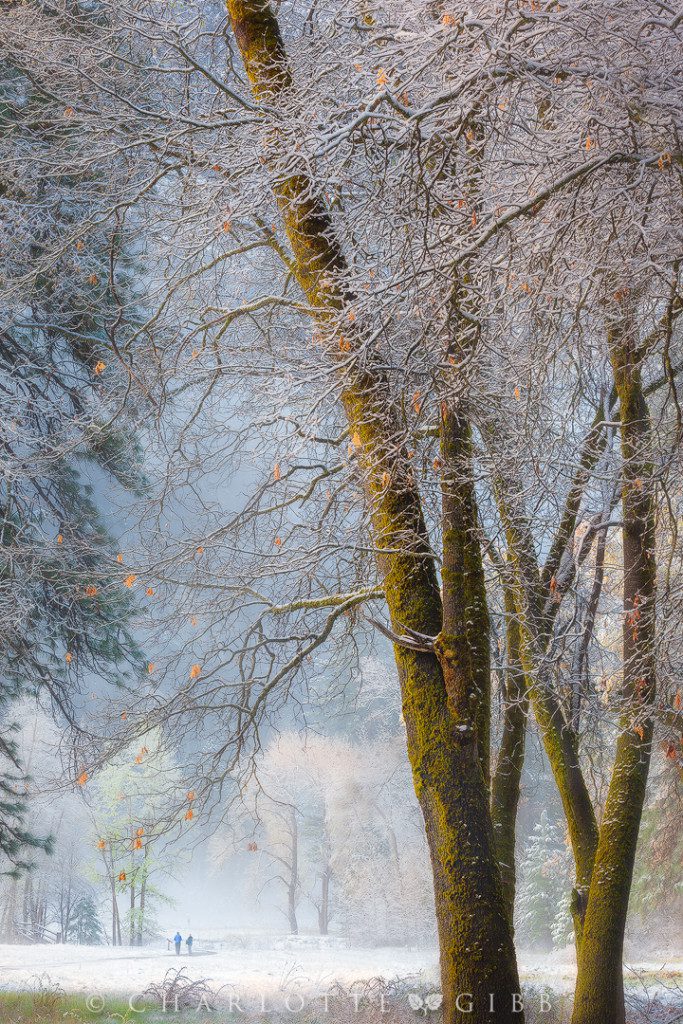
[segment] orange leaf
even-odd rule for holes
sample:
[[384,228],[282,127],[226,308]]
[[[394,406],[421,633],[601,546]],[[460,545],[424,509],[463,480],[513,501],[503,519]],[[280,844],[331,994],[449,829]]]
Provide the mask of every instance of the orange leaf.
[[105,840],[101,839],[100,839],[97,844],[97,848],[100,850],[104,850],[106,848],[106,844]]
[[137,578],[136,574],[129,574],[124,581],[124,585],[128,588],[132,588]]
[[142,847],[142,839],[137,837],[134,841],[133,846],[134,849],[141,849]]
[[119,882],[125,882],[127,877],[125,871],[121,871],[119,874],[118,878]]
[[122,553],[118,553],[116,557],[116,559],[118,563],[122,563],[123,561],[123,555]]
[[120,716],[123,721],[126,721],[127,719],[127,713],[126,711],[122,711]]
[[680,689],[678,689],[675,695],[673,703],[675,709],[680,710],[682,706],[683,702],[683,696]]
[[441,20],[443,25],[447,26],[451,26],[455,23],[455,19],[453,15],[449,13],[444,13]]
[[191,667],[190,674],[190,678],[195,679],[199,677],[201,673],[201,667],[199,664],[195,664]]
[[360,436],[358,432],[355,432],[352,437],[352,443],[355,448],[361,447],[362,441]]
[[196,553],[200,555],[204,553],[204,547],[200,545],[200,546],[197,547],[196,552]]
[[85,589],[85,594],[90,597],[93,597],[97,595],[98,591],[97,587],[93,585],[88,585]]
[[195,790],[191,790],[187,792],[187,798],[190,802],[194,800],[195,798]]
[[64,116],[66,117],[70,117],[74,116],[75,112],[74,108],[71,106],[67,106],[64,111]]
[[140,837],[144,835],[144,829],[141,827],[137,829],[137,836]]
[[273,470],[273,476],[275,481],[279,481],[281,478],[281,471],[280,464],[276,463]]
[[192,820],[194,816],[194,811],[190,808],[185,814],[184,818],[187,822],[188,821]]
[[520,400],[521,394],[520,389],[517,385],[514,389],[513,393],[516,400]]
[[80,252],[84,249],[85,245],[85,244],[82,240],[78,240],[75,245],[76,250]]
[[415,391],[413,396],[412,403],[415,413],[419,414],[421,408],[422,402],[421,396],[419,391]]
[[87,783],[88,779],[88,775],[85,771],[77,778],[77,783],[79,786],[83,786]]
[[385,471],[382,475],[382,485],[385,489],[390,485],[391,481],[391,476],[389,472]]
[[438,471],[439,470],[441,469],[443,464],[440,458],[436,457],[433,461],[433,465],[434,469]]
[[150,674],[154,672],[155,668],[155,663],[150,662],[149,664],[148,662],[147,670]]
[[380,68],[377,73],[377,86],[386,86],[388,82],[388,78],[386,72],[384,68]]
[[641,741],[644,739],[644,729],[642,725],[636,725],[634,728],[634,732],[638,735]]
[[590,151],[594,144],[590,136],[587,136],[585,143],[585,147],[586,151]]
[[88,283],[94,286],[98,284],[98,276],[94,273],[93,273],[88,276]]
[[222,225],[222,230],[225,232],[229,232],[231,229],[231,221],[229,220],[225,220]]
[[56,540],[57,544],[61,545],[63,542],[63,536],[60,532],[60,534],[58,534]]
[[151,587],[147,587],[146,592],[147,596],[154,596],[155,590]]
[[65,660],[68,665],[72,662],[73,656],[71,652],[67,652],[65,655]]
[[279,548],[282,544],[282,540],[280,537],[276,537],[274,541],[275,546]]

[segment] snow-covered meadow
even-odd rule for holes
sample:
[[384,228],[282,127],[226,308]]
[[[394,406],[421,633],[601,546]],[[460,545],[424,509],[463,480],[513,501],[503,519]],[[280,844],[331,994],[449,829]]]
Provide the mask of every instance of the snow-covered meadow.
[[[250,1005],[262,1003],[277,1010],[289,998],[308,998],[324,994],[339,985],[346,989],[374,978],[403,982],[408,990],[413,980],[416,988],[438,986],[437,952],[433,949],[401,947],[362,948],[345,946],[340,940],[301,936],[273,938],[267,943],[248,938],[198,943],[191,958],[184,950],[179,958],[163,943],[138,949],[123,947],[52,945],[0,945],[0,992],[29,989],[41,981],[78,994],[131,996],[162,980],[168,969],[184,968],[189,979],[205,979],[214,991],[223,988],[223,995]],[[559,994],[572,990],[576,968],[571,949],[551,954],[526,954],[520,959],[523,983],[548,987]],[[629,965],[630,975],[646,974],[652,982],[683,978],[683,963],[667,963],[662,960]]]
[[355,982],[380,976],[388,980],[418,976],[426,982],[438,980],[436,950],[385,947],[376,949],[345,948],[334,942],[285,939],[271,943],[270,948],[248,942],[241,946],[233,942],[204,945],[198,943],[191,958],[184,950],[179,958],[164,943],[137,950],[125,947],[50,945],[0,945],[0,988],[7,990],[27,989],[38,977],[45,976],[68,992],[132,994],[140,992],[150,984],[160,982],[167,970],[182,967],[191,979],[206,979],[214,990],[226,985],[235,995],[250,999],[264,997],[271,1000],[295,991],[307,997],[323,993],[337,983],[347,987]]

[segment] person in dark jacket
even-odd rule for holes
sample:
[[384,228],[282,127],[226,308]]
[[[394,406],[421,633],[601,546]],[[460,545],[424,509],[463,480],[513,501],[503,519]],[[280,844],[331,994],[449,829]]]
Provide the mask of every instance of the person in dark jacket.
[[188,955],[192,955],[193,940],[193,936],[190,934],[186,940],[186,944],[188,949]]
[[176,955],[180,955],[180,951],[182,942],[182,936],[178,931],[174,937],[175,951]]

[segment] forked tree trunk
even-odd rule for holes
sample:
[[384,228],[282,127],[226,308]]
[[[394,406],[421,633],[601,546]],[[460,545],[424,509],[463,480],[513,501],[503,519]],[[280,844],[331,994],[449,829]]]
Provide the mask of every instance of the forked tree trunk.
[[496,482],[498,508],[505,528],[508,551],[515,570],[514,600],[521,632],[521,657],[525,675],[528,681],[527,692],[562,803],[574,857],[576,881],[571,900],[571,906],[577,949],[581,940],[585,911],[598,842],[598,828],[594,809],[580,764],[577,739],[554,691],[545,659],[549,637],[549,624],[545,609],[548,597],[536,556],[532,536],[517,489],[510,480],[498,478]]
[[[440,950],[444,1024],[521,1024],[524,1015],[513,1008],[519,985],[515,955],[494,847],[486,771],[488,748],[487,694],[481,683],[488,669],[469,655],[486,647],[483,636],[475,644],[462,617],[463,607],[483,618],[486,614],[478,584],[483,577],[478,546],[470,543],[477,527],[472,517],[457,527],[449,543],[444,545],[444,590],[450,609],[444,622],[438,583],[417,488],[401,443],[401,425],[394,411],[387,379],[369,354],[354,360],[362,345],[362,326],[354,325],[341,346],[338,331],[340,316],[353,297],[341,291],[347,265],[323,199],[304,162],[297,166],[290,148],[283,166],[277,166],[278,128],[274,121],[270,138],[274,173],[272,186],[292,249],[296,279],[316,313],[322,344],[329,362],[337,362],[342,379],[341,399],[365,483],[377,560],[394,629],[400,634],[404,627],[438,637],[436,653],[395,647],[414,785],[424,816],[433,872]],[[227,0],[233,30],[255,98],[267,104],[295,102],[284,43],[270,4],[261,0]],[[468,438],[460,434],[454,437],[458,458],[467,453]],[[467,488],[455,498],[472,512],[473,495]],[[447,488],[444,493],[444,513],[449,514]]]
[[623,941],[638,837],[652,748],[655,689],[655,521],[648,407],[642,391],[639,361],[632,340],[613,330],[610,337],[610,353],[620,405],[621,442],[624,465],[622,489],[624,582],[623,587],[623,673],[620,730],[586,910],[572,1023],[577,1024],[624,1024],[623,977]]

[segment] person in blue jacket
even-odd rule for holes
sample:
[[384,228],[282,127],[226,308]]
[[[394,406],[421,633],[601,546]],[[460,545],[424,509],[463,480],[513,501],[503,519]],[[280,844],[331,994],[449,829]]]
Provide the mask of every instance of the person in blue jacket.
[[186,943],[189,955],[192,955],[193,940],[193,936],[190,934],[186,940]]
[[182,942],[182,937],[180,933],[176,932],[174,939],[175,949],[176,955],[180,955],[180,951]]

